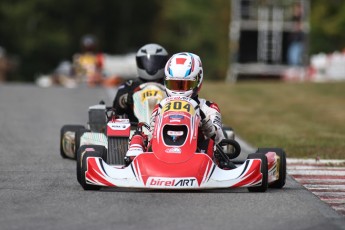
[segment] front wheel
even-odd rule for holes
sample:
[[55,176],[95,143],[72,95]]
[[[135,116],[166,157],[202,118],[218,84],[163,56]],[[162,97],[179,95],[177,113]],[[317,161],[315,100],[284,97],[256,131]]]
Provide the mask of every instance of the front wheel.
[[262,178],[262,182],[260,186],[252,187],[248,187],[249,192],[266,192],[268,188],[268,165],[266,156],[263,154],[257,153],[253,153],[248,155],[248,159],[260,159],[261,161],[261,168]]
[[77,130],[75,133],[75,149],[74,147],[75,155],[75,160],[77,156],[77,152],[80,147],[81,141],[81,137],[84,133],[89,132],[90,132],[90,130],[84,128]]
[[79,172],[80,173],[79,180],[80,185],[82,186],[84,190],[99,190],[101,187],[102,186],[94,185],[86,183],[86,175],[85,175],[87,171],[87,159],[90,157],[102,157],[102,155],[100,152],[93,150],[87,150],[82,155],[80,161],[81,159],[81,165],[80,170],[81,171],[77,172],[77,177]]
[[284,150],[280,148],[258,148],[257,153],[265,154],[268,152],[274,152],[277,154],[278,158],[278,162],[277,166],[278,170],[278,179],[270,184],[269,183],[269,188],[275,188],[279,189],[283,188],[286,182],[286,154]]
[[96,151],[100,153],[103,160],[106,161],[107,157],[107,151],[105,147],[101,145],[83,145],[78,149],[77,153],[76,166],[76,170],[77,180],[81,185],[82,169],[82,162],[83,156],[86,152],[88,150],[92,150]]

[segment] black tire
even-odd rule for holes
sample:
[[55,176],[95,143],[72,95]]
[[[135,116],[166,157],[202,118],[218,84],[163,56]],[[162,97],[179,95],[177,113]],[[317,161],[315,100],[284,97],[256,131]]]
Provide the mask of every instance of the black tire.
[[79,182],[81,186],[82,186],[84,190],[98,190],[102,187],[101,186],[95,185],[87,184],[85,178],[85,173],[87,170],[87,168],[86,161],[88,157],[102,157],[102,155],[100,152],[96,151],[87,151],[82,155],[81,159],[82,165],[81,163],[80,174],[80,180]]
[[82,156],[86,149],[88,148],[92,148],[96,151],[100,153],[103,160],[106,161],[107,157],[107,151],[105,147],[101,145],[84,145],[80,147],[77,152],[76,165],[76,170],[77,180],[80,184],[81,182],[81,174],[82,160]]
[[80,140],[82,135],[87,132],[90,132],[90,130],[83,128],[84,129],[80,129],[76,131],[75,136],[75,160],[77,157],[77,152],[80,147]]
[[232,131],[233,132],[234,131],[232,127],[226,126],[225,125],[222,129],[224,137],[226,138],[224,139],[230,139],[228,136],[227,130],[228,131]]
[[286,155],[285,151],[281,148],[258,148],[257,153],[265,154],[268,152],[276,152],[279,158],[279,162],[278,169],[279,176],[278,180],[273,182],[269,184],[269,188],[275,188],[279,189],[283,188],[286,182]]
[[262,183],[260,186],[252,187],[248,187],[249,192],[266,192],[268,188],[268,166],[267,159],[265,155],[260,153],[253,153],[248,155],[248,159],[261,159],[262,163],[261,166],[261,172],[263,177],[262,179]]
[[68,131],[76,132],[76,131],[81,129],[85,129],[86,128],[82,125],[64,125],[60,130],[60,154],[62,158],[69,158],[65,153],[63,149],[63,138],[64,134]]
[[108,146],[107,163],[111,165],[124,165],[125,163],[124,158],[128,150],[128,146],[129,138],[127,137],[109,137],[108,140]]

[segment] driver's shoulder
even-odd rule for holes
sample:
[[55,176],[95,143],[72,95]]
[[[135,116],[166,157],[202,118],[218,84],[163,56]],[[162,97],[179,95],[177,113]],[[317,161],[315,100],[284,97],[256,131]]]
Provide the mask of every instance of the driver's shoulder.
[[128,80],[127,80],[118,87],[120,89],[126,88],[127,89],[133,89],[139,86],[142,83],[139,80],[135,79],[130,79]]

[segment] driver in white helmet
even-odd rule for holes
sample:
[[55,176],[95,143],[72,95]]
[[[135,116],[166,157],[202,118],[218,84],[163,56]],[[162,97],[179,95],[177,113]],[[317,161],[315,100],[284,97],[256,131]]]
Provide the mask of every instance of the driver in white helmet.
[[167,52],[165,48],[160,45],[154,43],[150,43],[145,45],[138,50],[136,56],[136,62],[138,74],[138,78],[134,80],[129,80],[124,83],[118,87],[117,93],[113,102],[113,107],[118,115],[126,115],[131,122],[138,122],[138,120],[134,114],[133,109],[133,101],[132,97],[137,87],[144,83],[149,82],[155,82],[163,84],[164,76],[164,68],[167,61],[169,57]]
[[[207,100],[198,97],[198,94],[201,88],[203,79],[203,72],[202,63],[199,57],[192,53],[185,52],[181,53],[177,53],[170,58],[166,64],[165,69],[165,73],[164,84],[166,88],[167,96],[183,96],[192,98],[199,104],[201,113],[201,125],[200,130],[203,132],[199,134],[198,141],[198,147],[200,152],[204,152],[213,157],[213,148],[215,143],[218,144],[221,140],[225,139],[222,129],[222,123],[220,111],[217,104]],[[139,133],[136,138],[133,137],[131,142],[134,146],[137,154],[146,150],[146,146],[141,140]],[[160,112],[160,106],[156,106],[156,107],[152,114],[150,127],[152,132],[154,126],[155,118]]]

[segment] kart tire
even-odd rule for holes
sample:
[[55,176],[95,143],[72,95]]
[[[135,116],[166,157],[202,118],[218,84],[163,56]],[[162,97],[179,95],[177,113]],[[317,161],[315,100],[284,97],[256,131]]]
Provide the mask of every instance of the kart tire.
[[108,140],[108,146],[107,163],[111,165],[123,165],[125,164],[125,160],[124,159],[128,150],[128,144],[129,140],[128,137],[109,137]]
[[86,149],[88,148],[92,148],[96,151],[100,153],[103,160],[106,161],[107,157],[107,151],[105,147],[101,145],[83,145],[78,149],[76,157],[76,170],[77,180],[80,184],[81,182],[81,173],[82,161],[82,157],[85,152]]
[[86,128],[82,125],[64,125],[60,130],[60,154],[62,158],[70,158],[70,157],[66,155],[63,149],[63,137],[65,133],[69,131],[73,132],[77,132],[76,131],[81,129],[85,129]]
[[102,153],[101,153],[97,151],[86,151],[81,157],[81,161],[80,176],[80,180],[79,182],[81,186],[82,186],[84,190],[98,190],[102,187],[101,186],[88,184],[86,182],[85,174],[87,171],[87,166],[86,162],[89,156],[90,157],[102,157]]
[[75,160],[77,156],[77,152],[80,147],[80,140],[82,135],[87,132],[90,132],[90,130],[84,128],[77,130],[75,134]]
[[224,137],[226,138],[224,139],[234,139],[234,137],[232,136],[230,136],[228,135],[230,131],[232,133],[234,132],[233,128],[228,126],[224,126],[222,129]]
[[275,188],[279,189],[283,188],[286,182],[286,155],[285,151],[281,148],[258,148],[257,153],[260,153],[265,154],[268,152],[276,152],[280,160],[278,167],[279,167],[279,176],[278,180],[273,182],[270,185],[269,183],[269,188]]
[[268,188],[268,167],[267,158],[264,154],[258,153],[253,153],[248,155],[248,159],[260,159],[262,163],[261,166],[262,179],[262,183],[260,186],[252,187],[248,187],[249,192],[266,192]]

